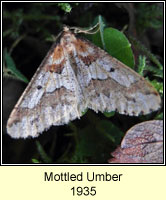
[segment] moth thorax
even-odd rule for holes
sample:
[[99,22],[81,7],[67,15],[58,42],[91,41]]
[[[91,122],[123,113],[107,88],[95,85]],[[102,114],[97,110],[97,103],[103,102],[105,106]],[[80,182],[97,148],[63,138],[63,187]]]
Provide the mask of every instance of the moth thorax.
[[74,35],[73,34],[69,32],[70,33],[65,33],[62,39],[61,40],[61,44],[64,48],[65,46],[65,49],[69,52],[71,52],[72,51],[74,47],[73,43],[76,39]]

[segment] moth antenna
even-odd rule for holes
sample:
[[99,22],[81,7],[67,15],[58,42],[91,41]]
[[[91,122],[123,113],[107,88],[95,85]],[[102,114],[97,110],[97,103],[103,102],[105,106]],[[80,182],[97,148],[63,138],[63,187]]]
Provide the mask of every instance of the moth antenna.
[[75,34],[81,33],[90,34],[94,34],[98,32],[100,27],[98,27],[98,29],[93,32],[89,32],[92,30],[96,28],[99,24],[99,21],[96,25],[86,30],[81,29],[83,28],[75,27],[70,27],[70,29],[73,29]]

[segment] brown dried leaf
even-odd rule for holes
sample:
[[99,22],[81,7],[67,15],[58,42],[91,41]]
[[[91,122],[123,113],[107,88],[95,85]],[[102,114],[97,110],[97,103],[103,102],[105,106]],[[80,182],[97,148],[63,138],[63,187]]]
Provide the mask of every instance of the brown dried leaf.
[[115,158],[112,158],[107,162],[112,163],[163,163],[163,121],[161,120],[151,120],[153,121],[149,121],[138,124],[132,127],[132,128],[128,130],[121,143],[121,146],[119,147],[112,153],[110,154]]

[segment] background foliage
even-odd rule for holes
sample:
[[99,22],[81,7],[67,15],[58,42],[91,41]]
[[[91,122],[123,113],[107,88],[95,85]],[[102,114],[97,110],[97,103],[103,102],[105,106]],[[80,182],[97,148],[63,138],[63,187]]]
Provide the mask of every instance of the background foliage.
[[160,93],[163,97],[163,18],[163,5],[160,3],[3,3],[3,70],[4,74],[3,111],[3,163],[101,163],[106,163],[110,157],[110,153],[119,145],[126,131],[132,126],[140,122],[152,119],[163,119],[163,114],[162,109],[146,116],[132,117],[121,115],[115,112],[107,113],[95,113],[91,110],[87,110],[80,120],[76,120],[66,125],[58,127],[52,127],[38,138],[32,139],[26,139],[12,140],[6,133],[6,121],[13,107],[29,81],[49,49],[51,45],[52,35],[56,35],[61,31],[63,24],[80,27],[90,27],[99,22],[100,28],[98,33],[90,36],[84,35],[96,45],[104,49],[111,55],[117,58],[149,80]]

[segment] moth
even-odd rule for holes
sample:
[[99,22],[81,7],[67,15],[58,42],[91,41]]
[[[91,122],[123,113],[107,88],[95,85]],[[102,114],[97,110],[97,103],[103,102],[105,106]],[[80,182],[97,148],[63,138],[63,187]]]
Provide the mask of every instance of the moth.
[[66,25],[49,51],[30,82],[15,106],[7,122],[7,133],[13,138],[19,138],[36,137],[45,130],[46,130],[53,125],[57,126],[67,124],[68,122],[80,117],[87,107],[97,112],[106,112],[116,111],[122,114],[133,116],[137,116],[140,114],[147,114],[160,108],[161,99],[158,93],[153,86],[137,73],[116,59],[112,57],[107,53],[87,40],[79,37],[76,33],[85,32],[77,28],[71,28]]

